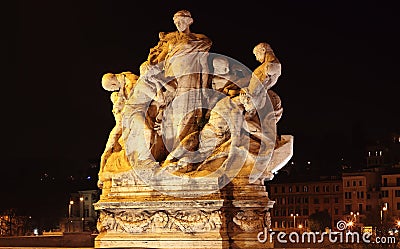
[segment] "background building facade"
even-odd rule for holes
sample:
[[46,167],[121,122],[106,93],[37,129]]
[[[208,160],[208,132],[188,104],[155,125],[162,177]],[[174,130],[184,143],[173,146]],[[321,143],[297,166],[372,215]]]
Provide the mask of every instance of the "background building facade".
[[271,214],[272,228],[276,229],[295,228],[307,228],[309,225],[309,216],[315,213],[326,210],[331,215],[331,225],[333,225],[343,216],[343,199],[342,182],[340,178],[334,177],[324,178],[315,181],[305,181],[278,183],[270,183],[270,198],[276,202],[273,210]]
[[67,218],[62,219],[60,223],[60,227],[62,232],[81,232],[86,231],[88,232],[95,231],[96,227],[97,218],[97,213],[94,208],[93,204],[98,201],[99,195],[99,190],[86,190],[84,191],[78,191],[78,193],[72,193],[68,205],[68,211]]

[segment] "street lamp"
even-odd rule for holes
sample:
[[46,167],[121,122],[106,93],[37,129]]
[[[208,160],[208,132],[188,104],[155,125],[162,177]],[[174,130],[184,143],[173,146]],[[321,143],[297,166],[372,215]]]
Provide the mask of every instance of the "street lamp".
[[72,201],[71,199],[69,203],[68,219],[68,231],[69,233],[71,229],[70,228],[71,226],[70,222],[71,224],[71,210],[72,206],[74,203],[73,199]]
[[82,233],[84,230],[84,220],[85,214],[84,210],[85,212],[84,203],[84,197],[82,196],[78,199],[80,200],[81,208],[81,212],[82,228]]
[[296,216],[298,216],[297,212],[296,214],[291,213],[291,217],[293,217],[294,222],[294,226],[292,227],[296,228],[296,220],[295,222]]
[[354,216],[354,223],[357,224],[358,223],[358,219],[360,214],[359,212],[350,212],[350,214],[353,218]]
[[347,224],[347,227],[350,227],[350,231],[351,231],[354,224],[354,222],[353,221],[349,221]]
[[69,204],[69,213],[68,217],[71,218],[71,208],[74,203],[74,202],[72,199]]

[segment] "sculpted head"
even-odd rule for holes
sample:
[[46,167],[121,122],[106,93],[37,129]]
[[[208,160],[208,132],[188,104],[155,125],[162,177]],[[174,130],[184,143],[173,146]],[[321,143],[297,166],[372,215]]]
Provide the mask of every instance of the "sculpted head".
[[273,52],[273,51],[269,44],[264,42],[260,43],[254,47],[253,52],[256,57],[256,60],[262,63],[265,61],[266,54],[269,52]]
[[121,85],[117,78],[115,74],[111,73],[107,73],[103,75],[102,80],[102,86],[105,90],[110,91],[115,91],[120,89]]
[[185,10],[180,10],[174,14],[173,20],[176,27],[179,32],[189,32],[189,28],[190,26],[193,22],[193,20],[189,11]]

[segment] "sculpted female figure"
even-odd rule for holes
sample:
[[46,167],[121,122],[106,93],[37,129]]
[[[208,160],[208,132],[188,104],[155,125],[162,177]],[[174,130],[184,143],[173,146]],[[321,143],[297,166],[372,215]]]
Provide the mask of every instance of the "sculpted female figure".
[[167,155],[166,150],[171,151],[177,146],[184,137],[193,132],[197,131],[202,117],[202,88],[207,86],[208,72],[207,55],[212,43],[205,35],[192,33],[189,28],[193,21],[190,12],[186,10],[177,11],[173,18],[177,31],[168,33],[160,32],[158,44],[150,50],[147,60],[142,64],[140,76],[136,87],[125,108],[124,115],[124,135],[127,145],[127,156],[135,169],[153,167],[159,162],[163,161]]
[[207,54],[212,44],[211,40],[203,34],[198,34],[190,32],[190,26],[193,22],[190,11],[185,10],[181,10],[176,12],[173,18],[177,31],[169,33],[160,33],[160,40],[156,47],[151,49],[148,58],[149,65],[163,64],[165,78],[172,79],[167,85],[173,87],[173,92],[168,93],[174,96],[172,102],[166,104],[163,122],[163,134],[166,145],[170,150],[178,144],[185,137],[192,132],[197,131],[202,117],[202,88],[207,88],[208,74]]
[[150,50],[147,60],[142,64],[137,86],[129,99],[124,112],[124,135],[127,145],[127,155],[134,169],[150,168],[155,167],[157,163],[164,160],[170,151],[179,144],[183,138],[199,129],[202,116],[202,88],[207,86],[208,72],[207,55],[212,43],[205,35],[190,32],[190,26],[193,22],[190,11],[182,10],[175,13],[173,18],[177,31],[168,33],[160,32],[158,44]]

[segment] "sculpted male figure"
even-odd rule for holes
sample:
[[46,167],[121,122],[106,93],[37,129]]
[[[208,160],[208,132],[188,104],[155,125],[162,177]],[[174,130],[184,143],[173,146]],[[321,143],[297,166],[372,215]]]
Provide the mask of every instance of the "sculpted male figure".
[[140,75],[134,89],[125,105],[123,113],[123,120],[124,132],[123,137],[128,145],[126,151],[127,155],[130,160],[132,165],[152,163],[156,160],[155,159],[151,152],[151,148],[157,143],[157,134],[154,128],[155,121],[161,107],[165,105],[165,95],[162,90],[163,86],[163,81],[161,68],[155,65],[153,66],[149,65],[148,62],[144,62],[140,67]]
[[262,64],[257,67],[254,71],[251,79],[249,85],[250,91],[253,92],[253,88],[260,82],[262,83],[265,89],[269,89],[276,84],[278,79],[281,74],[281,65],[279,61],[275,55],[271,47],[268,43],[263,42],[258,44],[254,47],[253,52],[255,56],[257,61],[258,61]]
[[110,185],[111,176],[114,174],[126,171],[133,169],[126,156],[125,149],[125,143],[122,137],[122,111],[129,96],[137,81],[138,77],[130,72],[124,72],[119,74],[108,73],[102,76],[102,85],[105,90],[110,91],[114,91],[111,95],[111,100],[113,103],[113,112],[115,120],[115,125],[110,134],[106,144],[105,149],[101,157],[98,185],[101,189],[105,183]]
[[[272,104],[273,109],[275,118],[275,124],[279,121],[282,115],[283,110],[279,96],[273,91],[270,88],[275,85],[278,79],[281,74],[281,65],[279,61],[275,55],[271,47],[268,43],[263,42],[258,44],[254,47],[253,52],[256,58],[261,64],[254,70],[248,87],[243,90],[250,94],[255,98],[258,98],[261,102],[261,106],[263,106],[262,102],[266,98],[265,93],[267,93],[269,97]],[[250,126],[255,126],[250,129],[259,130],[258,124],[260,121],[255,118],[251,118],[247,120]]]

